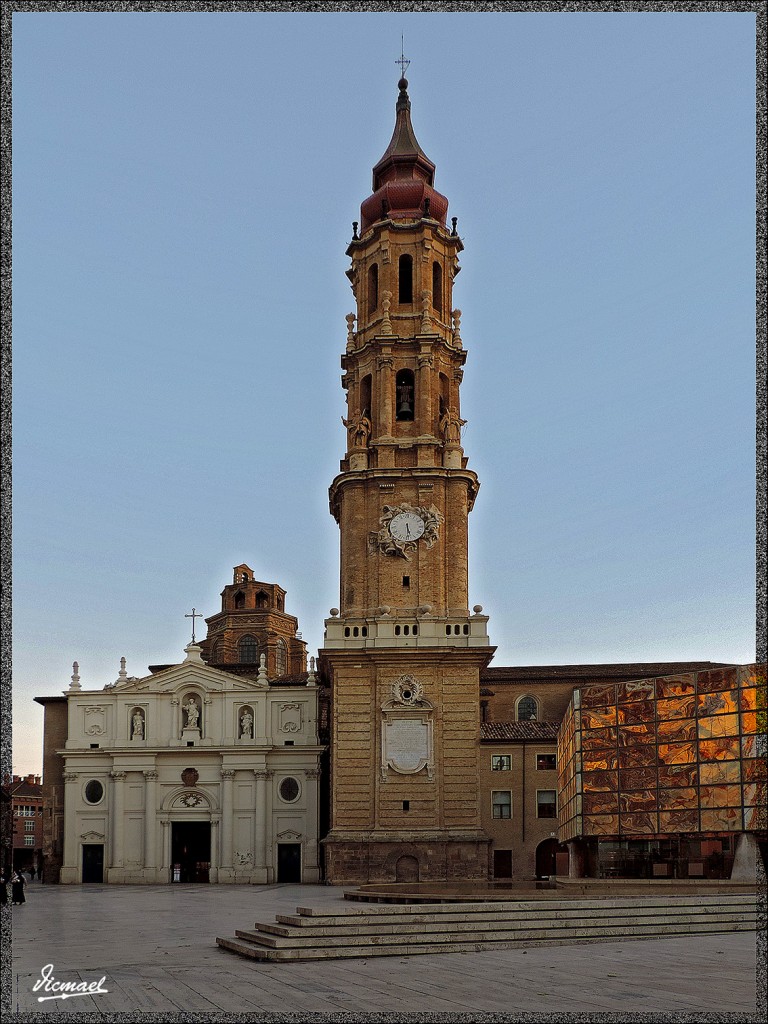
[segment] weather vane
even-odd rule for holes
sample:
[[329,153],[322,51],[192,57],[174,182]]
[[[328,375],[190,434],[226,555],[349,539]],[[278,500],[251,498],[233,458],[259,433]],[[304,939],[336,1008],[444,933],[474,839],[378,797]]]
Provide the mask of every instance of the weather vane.
[[197,613],[194,606],[191,614],[187,613],[184,617],[192,618],[192,641],[193,645],[196,641],[195,634],[195,621],[197,617],[204,617],[201,613]]
[[404,78],[405,77],[405,73],[411,61],[404,57],[404,37],[405,36],[401,35],[401,57],[394,62],[401,65],[401,77]]

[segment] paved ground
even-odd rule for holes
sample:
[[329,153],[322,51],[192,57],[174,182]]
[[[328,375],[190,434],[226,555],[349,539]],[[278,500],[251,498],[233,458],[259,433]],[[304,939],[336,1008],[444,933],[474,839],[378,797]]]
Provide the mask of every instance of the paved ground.
[[[749,1021],[763,1018],[756,1010],[756,940],[753,932],[716,935],[453,954],[378,958],[299,964],[258,964],[218,949],[214,939],[303,906],[321,906],[343,899],[341,890],[323,886],[44,886],[36,882],[27,886],[27,904],[2,910],[13,917],[13,1011],[45,1013],[113,1012],[282,1013],[420,1013],[431,1014],[524,1013],[620,1013],[628,1018],[637,1013],[741,1014]],[[53,964],[55,980],[95,982],[104,975],[108,994],[38,1002],[33,986],[45,964]]]

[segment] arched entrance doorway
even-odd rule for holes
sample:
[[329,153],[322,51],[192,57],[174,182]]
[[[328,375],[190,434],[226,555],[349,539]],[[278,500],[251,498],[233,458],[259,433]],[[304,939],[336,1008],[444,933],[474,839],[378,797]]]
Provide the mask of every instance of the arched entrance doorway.
[[543,841],[537,846],[535,857],[535,870],[537,879],[547,878],[556,875],[568,875],[568,850],[566,844],[559,844],[555,838],[550,838]]

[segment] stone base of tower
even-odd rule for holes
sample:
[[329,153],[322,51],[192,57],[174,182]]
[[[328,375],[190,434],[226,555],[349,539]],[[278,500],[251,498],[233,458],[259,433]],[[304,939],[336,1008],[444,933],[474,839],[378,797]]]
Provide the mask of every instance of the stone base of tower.
[[489,877],[489,853],[490,839],[482,832],[420,831],[373,834],[348,831],[331,831],[324,841],[326,881],[330,884],[359,884],[378,882],[487,881]]

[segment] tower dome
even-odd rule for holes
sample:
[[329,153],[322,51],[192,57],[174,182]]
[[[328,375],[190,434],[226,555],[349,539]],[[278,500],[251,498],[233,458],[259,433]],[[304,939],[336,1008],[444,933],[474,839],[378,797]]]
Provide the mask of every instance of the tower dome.
[[445,225],[449,201],[433,188],[435,166],[422,150],[416,138],[411,121],[410,102],[407,91],[408,83],[404,77],[399,80],[399,94],[396,106],[396,121],[392,138],[385,152],[373,169],[373,193],[361,205],[361,225],[363,233],[375,222],[386,219],[397,220],[419,220],[426,217]]

